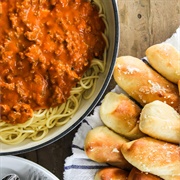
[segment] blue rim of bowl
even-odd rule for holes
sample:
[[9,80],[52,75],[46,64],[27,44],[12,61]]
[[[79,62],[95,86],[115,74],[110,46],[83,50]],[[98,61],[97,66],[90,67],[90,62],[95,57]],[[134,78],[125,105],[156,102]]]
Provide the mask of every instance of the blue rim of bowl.
[[117,0],[112,0],[113,10],[114,14],[115,26],[115,40],[113,50],[114,50],[113,54],[112,61],[111,65],[109,69],[108,75],[100,91],[97,95],[95,99],[91,105],[78,120],[63,132],[57,136],[52,139],[45,142],[41,144],[37,145],[33,147],[28,148],[21,150],[5,152],[0,153],[0,155],[16,155],[26,153],[37,150],[41,148],[45,147],[53,143],[62,138],[69,133],[79,125],[90,113],[95,107],[103,95],[111,79],[118,52],[119,46],[120,34],[120,30],[119,17]]

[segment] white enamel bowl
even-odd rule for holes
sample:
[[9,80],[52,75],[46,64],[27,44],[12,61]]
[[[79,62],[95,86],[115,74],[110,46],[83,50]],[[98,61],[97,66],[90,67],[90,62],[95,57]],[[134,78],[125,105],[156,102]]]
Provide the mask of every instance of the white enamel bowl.
[[56,141],[61,138],[67,134],[77,126],[94,108],[97,104],[105,91],[111,79],[118,51],[119,45],[120,28],[119,25],[118,6],[116,0],[102,0],[105,10],[109,27],[109,41],[110,45],[108,50],[107,59],[107,63],[105,73],[101,74],[96,87],[96,90],[92,97],[88,100],[83,100],[79,108],[79,109],[74,116],[68,123],[61,127],[53,127],[45,138],[41,140],[36,142],[29,140],[28,139],[17,145],[6,145],[1,143],[0,146],[0,155],[6,155],[19,154],[31,151],[36,150],[43,147],[48,145]]

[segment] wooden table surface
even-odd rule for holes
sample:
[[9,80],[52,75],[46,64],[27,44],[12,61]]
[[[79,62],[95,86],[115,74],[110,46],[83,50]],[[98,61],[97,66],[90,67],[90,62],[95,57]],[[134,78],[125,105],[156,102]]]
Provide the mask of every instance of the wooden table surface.
[[[117,0],[119,9],[120,23],[121,30],[120,44],[118,56],[127,55],[131,55],[139,58],[144,57],[146,49],[150,46],[154,44],[159,43],[164,41],[172,35],[180,25],[180,0]],[[52,144],[38,150],[19,155],[18,156],[23,157],[39,164],[47,169],[54,174],[60,179],[63,180],[64,163],[66,158],[71,155],[71,146],[73,138],[79,126],[77,128],[61,139]],[[115,84],[113,77],[106,91],[107,92],[114,88]]]

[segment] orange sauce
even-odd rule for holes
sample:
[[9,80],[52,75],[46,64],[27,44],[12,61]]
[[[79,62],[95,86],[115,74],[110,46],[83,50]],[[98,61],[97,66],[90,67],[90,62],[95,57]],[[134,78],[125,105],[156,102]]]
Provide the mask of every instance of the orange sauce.
[[0,112],[2,120],[12,124],[22,123],[32,116],[34,110],[45,109],[56,106],[66,101],[70,94],[70,90],[75,86],[89,66],[94,57],[102,59],[105,46],[105,42],[102,36],[102,32],[104,32],[105,26],[98,14],[98,10],[96,6],[86,0],[1,0],[0,22],[0,108]]

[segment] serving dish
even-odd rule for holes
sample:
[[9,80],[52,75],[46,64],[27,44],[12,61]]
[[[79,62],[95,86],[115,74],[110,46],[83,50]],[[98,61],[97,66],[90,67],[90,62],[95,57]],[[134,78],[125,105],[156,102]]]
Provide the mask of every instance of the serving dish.
[[0,156],[0,179],[2,179],[5,175],[14,173],[18,175],[20,179],[31,179],[36,176],[40,179],[58,180],[58,178],[46,169],[39,165],[29,160],[15,156]]
[[115,0],[102,0],[107,18],[108,25],[110,29],[109,30],[109,46],[107,54],[107,62],[105,71],[100,76],[97,83],[95,91],[93,95],[90,99],[86,100],[82,100],[82,101],[78,110],[71,120],[61,127],[55,127],[51,129],[46,137],[39,141],[34,141],[27,139],[21,143],[17,145],[14,145],[0,144],[0,155],[20,154],[23,153],[41,148],[50,144],[61,138],[67,134],[72,130],[91,112],[98,102],[102,96],[106,89],[110,81],[112,74],[114,66],[118,51],[119,43],[119,33],[120,29],[119,24],[118,10],[117,1]]

